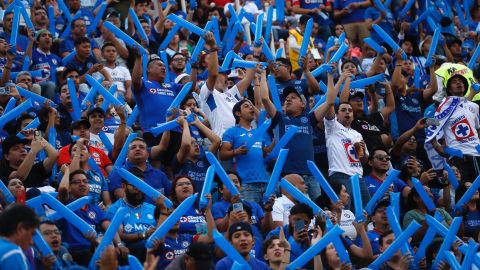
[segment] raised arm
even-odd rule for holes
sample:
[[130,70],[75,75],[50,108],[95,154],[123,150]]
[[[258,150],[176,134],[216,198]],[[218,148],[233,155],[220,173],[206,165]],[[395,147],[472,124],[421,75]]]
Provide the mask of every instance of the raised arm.
[[115,106],[115,111],[118,115],[120,119],[120,124],[118,128],[116,130],[114,134],[114,142],[111,155],[112,155],[112,159],[116,160],[117,157],[123,147],[124,144],[126,140],[126,138],[129,132],[129,130],[126,125],[126,123],[125,106]]
[[389,82],[383,82],[382,84],[384,85],[385,89],[385,106],[380,112],[382,115],[384,119],[384,120],[389,118],[390,114],[395,111],[395,101],[393,93],[392,88]]
[[308,66],[309,66],[308,63],[311,57],[308,53],[307,56],[302,58],[302,69],[307,82],[308,87],[308,91],[310,95],[314,95],[320,92],[320,87],[319,83],[311,73]]
[[176,155],[177,160],[182,164],[185,163],[186,160],[191,147],[191,137],[189,125],[187,121],[186,121],[184,117],[179,117],[178,119],[177,117],[177,122],[182,128],[182,134],[181,145]]
[[[261,69],[259,65],[258,64],[256,68],[248,69],[243,79],[239,81],[236,85],[241,96],[243,97],[244,93],[251,84],[254,79],[256,73],[260,73]],[[258,46],[260,47],[253,47],[254,56],[255,55],[259,55],[261,54],[262,46]]]
[[430,86],[423,91],[423,97],[424,101],[430,101],[432,97],[437,91],[438,87],[437,88],[437,83],[434,66],[435,58],[433,58],[433,62],[431,66],[429,67],[430,73]]
[[136,92],[140,90],[142,86],[142,73],[143,75],[142,68],[143,70],[142,63],[142,57],[138,51],[137,52],[135,56],[135,60],[134,65],[131,76],[132,77],[132,81],[133,91]]
[[51,171],[53,167],[56,163],[58,159],[59,153],[58,155],[58,151],[43,138],[41,138],[41,144],[43,145],[44,149],[46,152],[47,156],[43,162],[43,165],[46,172],[51,172]]
[[329,119],[333,119],[335,116],[334,104],[339,90],[334,87],[332,71],[330,70],[328,74],[328,81],[326,99],[325,103],[320,106],[319,107],[314,113],[317,120],[322,127],[323,125],[323,120],[324,118]]
[[199,130],[200,134],[208,139],[211,143],[211,144],[208,151],[212,153],[216,154],[221,144],[221,140],[220,137],[204,124],[196,117],[195,116],[195,120],[193,123]]
[[214,36],[212,32],[207,32],[205,37],[206,43],[206,45],[208,45],[210,52],[210,56],[208,66],[208,77],[206,81],[206,85],[209,91],[213,91],[215,86],[216,81],[218,77],[219,72],[218,71],[219,67],[218,60],[218,52],[217,54],[218,49]]
[[402,85],[400,78],[401,74],[403,61],[400,50],[399,49],[396,53],[395,51],[395,60],[396,58],[395,68],[392,77],[392,88],[395,92],[404,87],[404,85]]
[[401,154],[401,149],[403,145],[404,144],[417,132],[424,129],[426,126],[425,122],[425,118],[421,118],[423,119],[418,120],[414,127],[413,127],[402,134],[400,136],[395,143],[392,149],[391,154],[391,155],[400,156]]
[[275,106],[271,100],[270,100],[268,87],[262,87],[264,86],[268,86],[266,82],[266,72],[262,72],[261,75],[261,82],[265,82],[261,88],[260,89],[260,94],[263,106],[271,118],[275,117],[276,113],[277,115],[277,110]]

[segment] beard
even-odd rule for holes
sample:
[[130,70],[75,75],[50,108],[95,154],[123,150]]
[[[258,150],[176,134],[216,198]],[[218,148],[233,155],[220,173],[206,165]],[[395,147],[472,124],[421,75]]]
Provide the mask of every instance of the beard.
[[133,206],[137,206],[144,202],[144,194],[142,193],[131,193],[127,191],[126,194],[126,198],[129,204],[130,204]]

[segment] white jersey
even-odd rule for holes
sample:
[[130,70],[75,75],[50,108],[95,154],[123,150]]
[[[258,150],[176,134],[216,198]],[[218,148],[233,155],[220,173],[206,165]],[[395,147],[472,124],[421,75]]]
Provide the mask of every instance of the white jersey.
[[466,155],[475,156],[479,156],[479,155],[475,148],[480,142],[477,131],[480,127],[479,118],[479,106],[471,101],[464,99],[456,108],[443,127],[442,132],[443,130],[445,141],[447,146],[461,150]]
[[112,69],[106,66],[104,66],[105,70],[109,73],[112,79],[112,82],[117,85],[117,91],[120,92],[125,93],[126,91],[125,81],[131,81],[131,76],[130,71],[126,68],[122,66],[116,66],[116,67]]
[[[343,173],[351,176],[355,174],[363,175],[363,169],[354,147],[354,143],[363,140],[362,134],[353,129],[344,127],[343,125],[339,123],[336,118],[330,120],[324,118],[325,134],[329,167],[329,176],[336,172]],[[368,150],[364,151],[368,154]]]
[[282,193],[282,197],[276,198],[272,209],[272,220],[275,221],[284,223],[282,224],[284,225],[289,224],[289,219],[290,211],[294,204],[291,200],[284,195]]
[[229,128],[235,125],[235,119],[233,115],[232,110],[234,106],[237,102],[241,100],[241,96],[236,85],[224,92],[222,92],[215,89],[212,91],[209,90],[206,83],[202,87],[200,91],[200,96],[202,103],[202,108],[205,113],[213,131],[221,138],[224,132]]
[[342,210],[341,215],[339,223],[339,227],[345,232],[341,235],[343,236],[347,236],[352,240],[354,241],[357,237],[357,233],[355,228],[353,225],[353,221],[355,221],[355,216],[353,212],[349,210],[343,209]]
[[[100,138],[98,134],[93,134],[95,133],[90,132],[90,145],[95,147],[101,149],[108,155],[108,150],[105,145]],[[104,132],[111,144],[113,147],[114,141],[114,134]]]

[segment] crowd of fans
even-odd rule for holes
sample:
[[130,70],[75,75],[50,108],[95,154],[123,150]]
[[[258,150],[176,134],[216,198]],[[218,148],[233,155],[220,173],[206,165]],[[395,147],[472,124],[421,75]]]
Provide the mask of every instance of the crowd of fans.
[[[0,191],[0,269],[80,269],[84,268],[123,269],[286,269],[293,262],[306,269],[479,269],[478,246],[480,239],[480,143],[479,134],[480,68],[477,47],[480,36],[480,5],[479,1],[437,0],[236,0],[165,1],[135,0],[33,0],[2,3],[2,28],[0,35],[0,126],[1,130]],[[343,231],[337,241],[328,242],[311,257],[303,259],[309,249],[317,247],[338,226]],[[66,216],[51,199],[72,209],[74,216]],[[417,225],[405,242],[395,242]],[[133,39],[123,38],[110,24]],[[168,219],[177,215],[176,209],[183,209],[178,220]],[[165,233],[157,238],[158,228],[166,228]],[[203,30],[201,36],[192,28],[192,24]],[[307,54],[301,48],[308,37]],[[80,222],[88,224],[89,231],[82,230]]]

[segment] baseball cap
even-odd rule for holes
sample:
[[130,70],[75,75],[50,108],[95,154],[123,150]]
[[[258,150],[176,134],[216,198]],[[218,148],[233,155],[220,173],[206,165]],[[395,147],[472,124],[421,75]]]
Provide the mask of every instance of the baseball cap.
[[177,84],[179,84],[180,81],[184,78],[188,76],[190,76],[190,75],[186,73],[183,73],[179,75],[175,78],[174,82]]
[[91,114],[95,113],[99,113],[104,116],[105,116],[105,112],[102,108],[98,107],[93,107],[95,108],[90,109],[87,114],[87,118],[89,118]]
[[87,128],[91,128],[89,127],[91,126],[89,122],[86,118],[81,118],[81,119],[72,123],[71,128],[73,130],[80,128],[82,126]]
[[38,39],[40,36],[41,35],[45,33],[46,33],[52,36],[51,32],[49,30],[45,29],[42,29],[38,31],[35,36],[35,40],[39,41],[38,40]]
[[290,93],[294,93],[295,94],[306,104],[307,104],[307,101],[304,95],[298,92],[295,87],[291,86],[287,86],[283,91],[283,96],[286,98]]
[[253,236],[251,225],[245,222],[240,222],[233,224],[229,229],[229,240],[231,240],[234,233],[242,231],[246,231],[250,233]]
[[211,247],[207,244],[199,242],[194,242],[192,243],[191,243],[186,252],[186,256],[187,255],[195,260],[195,265],[197,270],[208,270],[213,269],[213,264],[212,262],[213,256],[211,252]]
[[8,154],[9,150],[14,146],[18,144],[27,144],[28,140],[19,138],[15,135],[10,135],[12,136],[9,136],[3,140],[2,145],[2,151],[3,155]]
[[355,92],[350,92],[349,99],[350,100],[357,97],[363,99],[365,97],[365,93],[362,91],[353,91]]

